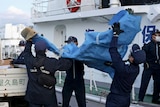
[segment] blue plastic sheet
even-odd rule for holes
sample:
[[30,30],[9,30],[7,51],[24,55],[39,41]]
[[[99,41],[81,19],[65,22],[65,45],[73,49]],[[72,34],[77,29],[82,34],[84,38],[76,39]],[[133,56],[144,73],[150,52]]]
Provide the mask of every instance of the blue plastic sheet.
[[[99,70],[105,72],[109,73],[109,74],[112,78],[114,75],[114,69],[109,66],[104,65],[104,62],[107,61],[112,61],[109,52],[109,44],[112,38],[113,34],[113,33],[112,29],[109,29],[103,32],[95,32],[93,31],[89,32],[85,32],[85,40],[83,44],[78,48],[79,47],[76,47],[74,43],[69,44],[63,47],[63,52],[62,50],[61,56],[67,58],[71,58],[82,61],[89,67],[91,67]],[[122,58],[124,57],[127,51],[128,47],[128,45],[132,42],[136,35],[141,29],[140,28],[141,17],[129,14],[128,11],[124,10],[123,10],[114,15],[113,17],[110,21],[109,23],[112,27],[113,23],[118,22],[120,23],[120,28],[125,31],[119,35],[118,44],[118,50]]]
[[[109,52],[109,44],[112,38],[113,34],[113,33],[112,29],[109,29],[103,32],[97,32],[93,31],[85,32],[85,40],[83,44],[78,48],[74,43],[68,44],[63,47],[62,51],[59,51],[56,47],[55,45],[50,42],[45,38],[42,36],[37,35],[33,37],[33,43],[38,42],[36,41],[44,40],[47,44],[47,49],[51,51],[58,55],[59,55],[60,53],[61,57],[70,58],[81,61],[89,67],[97,69],[101,71],[109,73],[109,74],[112,78],[114,75],[114,69],[109,66],[104,65],[104,62],[107,61],[112,61]],[[111,26],[114,24],[112,23],[119,22],[120,24],[120,28],[125,31],[119,35],[118,44],[118,51],[123,59],[127,51],[128,47],[128,45],[132,42],[136,35],[141,29],[140,28],[141,17],[129,14],[128,11],[124,10],[123,10],[114,15],[113,18],[110,20],[109,25]]]
[[52,43],[47,39],[44,37],[37,34],[32,38],[32,42],[34,43],[40,41],[45,41],[47,45],[47,49],[53,52],[58,55],[60,54],[60,52],[58,48]]

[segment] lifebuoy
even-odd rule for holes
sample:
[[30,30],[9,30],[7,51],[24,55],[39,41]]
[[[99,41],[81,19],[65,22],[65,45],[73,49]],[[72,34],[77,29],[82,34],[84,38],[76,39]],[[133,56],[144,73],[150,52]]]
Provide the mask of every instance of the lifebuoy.
[[[68,0],[66,1],[67,5],[67,6],[70,12],[75,12],[81,7],[76,5],[80,5],[81,4],[81,0]],[[72,7],[72,6],[76,6],[77,7]]]

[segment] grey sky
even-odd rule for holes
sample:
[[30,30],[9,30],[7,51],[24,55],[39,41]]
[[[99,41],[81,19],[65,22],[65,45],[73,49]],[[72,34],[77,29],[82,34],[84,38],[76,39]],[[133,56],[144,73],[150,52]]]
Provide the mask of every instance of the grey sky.
[[2,26],[7,23],[17,24],[21,24],[20,23],[28,25],[31,24],[31,20],[30,19],[31,15],[30,14],[32,13],[30,13],[32,6],[32,1],[34,0],[7,0],[3,1],[3,4],[1,4],[0,15],[0,26]]

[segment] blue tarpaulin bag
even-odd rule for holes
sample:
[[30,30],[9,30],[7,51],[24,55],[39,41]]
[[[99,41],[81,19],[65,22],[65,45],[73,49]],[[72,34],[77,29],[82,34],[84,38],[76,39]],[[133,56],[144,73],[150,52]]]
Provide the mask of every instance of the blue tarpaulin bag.
[[47,39],[44,37],[37,34],[32,38],[32,42],[35,43],[39,41],[45,41],[47,45],[47,49],[53,52],[57,55],[61,54],[60,53],[59,49],[52,43]]
[[[45,38],[42,36],[37,35],[33,37],[33,43],[38,42],[36,41],[44,40],[47,44],[47,46],[48,50],[52,51],[57,54],[60,55],[65,58],[70,58],[82,61],[85,64],[89,67],[91,67],[99,70],[105,72],[109,73],[109,74],[112,78],[114,75],[114,69],[109,66],[104,65],[104,62],[107,61],[112,61],[109,52],[109,45],[113,35],[113,33],[112,29],[109,29],[103,32],[96,32],[92,31],[88,32],[85,32],[85,40],[83,44],[78,48],[74,43],[68,44],[67,45],[63,47],[62,51],[59,51],[56,47],[55,45],[50,42]],[[124,32],[119,35],[118,42],[118,51],[123,59],[127,51],[128,47],[128,45],[132,42],[136,35],[140,30],[140,26],[141,18],[140,16],[136,16],[128,13],[129,12],[125,10],[121,10],[121,11],[114,15],[111,20],[110,19],[109,25],[113,26],[113,23],[118,22],[120,23],[120,27]]]
[[[82,61],[89,67],[95,68],[104,72],[107,72],[112,78],[114,75],[114,69],[109,66],[104,65],[104,62],[107,61],[111,61],[111,58],[109,52],[109,44],[112,38],[113,34],[113,33],[112,29],[108,29],[107,31],[101,32],[95,32],[93,31],[89,32],[85,32],[85,40],[84,42],[79,48],[74,45],[73,43],[71,44],[67,44],[67,45],[63,47],[63,52],[62,50],[61,56],[67,58],[71,58]],[[140,30],[140,26],[141,18],[142,17],[129,14],[128,11],[124,10],[123,10],[114,15],[113,17],[108,24],[112,26],[114,22],[119,22],[121,30],[124,30],[124,32],[119,35],[118,44],[118,51],[123,59],[127,51],[128,47],[128,45],[132,42],[136,35]]]

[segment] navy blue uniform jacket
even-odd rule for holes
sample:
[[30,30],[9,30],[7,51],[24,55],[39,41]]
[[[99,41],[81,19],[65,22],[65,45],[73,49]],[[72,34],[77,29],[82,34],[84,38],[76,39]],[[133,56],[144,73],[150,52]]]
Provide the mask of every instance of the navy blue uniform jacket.
[[13,59],[13,64],[24,64],[24,51],[22,51],[20,55],[19,55],[17,59]]
[[71,68],[70,69],[66,71],[67,76],[66,77],[67,80],[82,80],[83,79],[84,71],[84,66],[82,62],[75,60],[73,60],[73,64]]
[[[149,43],[144,45],[142,48],[146,53],[146,61],[149,65],[150,68],[155,69],[160,69],[160,67],[159,63],[155,62],[158,60],[156,54],[156,46],[157,44],[159,48],[160,44],[160,43],[155,43],[152,39],[150,43],[149,41]],[[160,57],[160,53],[158,53],[159,58]]]
[[[27,42],[26,45],[24,52],[25,53],[24,57],[25,55],[25,62],[27,70],[28,76],[28,83],[26,93],[25,99],[29,102],[36,104],[48,104],[52,102],[58,103],[57,102],[55,92],[55,87],[51,88],[53,89],[48,89],[38,84],[37,81],[38,73],[33,70],[34,69],[34,65],[36,61],[36,58],[32,55],[31,48],[32,44],[31,42]],[[44,66],[45,70],[49,71],[53,76],[54,74],[58,68],[58,64],[57,59],[53,58],[49,58],[47,56],[44,62]]]
[[112,62],[113,63],[112,66],[115,70],[115,74],[111,85],[110,91],[110,98],[108,98],[108,102],[106,103],[109,103],[107,107],[128,107],[130,103],[130,95],[132,88],[132,86],[136,78],[139,73],[139,66],[134,64],[125,64],[125,62],[123,62],[121,57],[118,51],[117,50],[117,43],[118,37],[113,37],[111,42],[110,45],[109,51],[111,56]]

